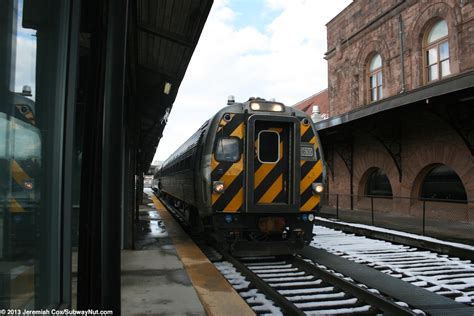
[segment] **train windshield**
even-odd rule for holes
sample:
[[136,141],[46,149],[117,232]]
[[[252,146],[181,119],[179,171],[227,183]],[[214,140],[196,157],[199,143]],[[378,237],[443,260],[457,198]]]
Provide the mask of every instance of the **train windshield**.
[[239,138],[229,137],[231,138],[221,138],[218,140],[215,152],[215,159],[220,162],[236,162],[240,160],[241,152],[240,154]]
[[277,163],[280,158],[280,137],[278,132],[271,130],[264,130],[259,132],[258,137],[258,158],[261,163]]

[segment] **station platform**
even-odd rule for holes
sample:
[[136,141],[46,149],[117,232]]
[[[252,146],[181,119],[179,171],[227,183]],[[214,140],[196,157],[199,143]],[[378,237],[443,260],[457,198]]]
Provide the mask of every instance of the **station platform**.
[[187,235],[150,190],[146,193],[139,211],[139,221],[136,232],[135,250],[122,250],[122,315],[142,315],[146,314],[165,315],[256,315],[252,310]]
[[[437,238],[443,240],[467,244],[468,245],[474,245],[474,222],[469,222],[449,221],[430,218],[426,220],[426,236]],[[422,218],[410,217],[384,212],[375,211],[375,226],[402,231],[410,233],[422,235]],[[337,213],[335,208],[323,206],[318,216],[329,218],[337,218],[346,222],[362,224],[368,225],[372,225],[372,215],[370,211],[364,210],[354,210],[340,209]]]

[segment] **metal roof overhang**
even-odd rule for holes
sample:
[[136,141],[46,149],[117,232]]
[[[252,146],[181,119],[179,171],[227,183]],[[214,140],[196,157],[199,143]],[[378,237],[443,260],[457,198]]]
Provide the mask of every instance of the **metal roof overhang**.
[[350,111],[342,115],[336,116],[316,123],[316,128],[321,131],[338,127],[343,125],[365,117],[393,109],[398,108],[421,101],[431,99],[455,92],[474,87],[474,71],[470,71],[465,73],[448,78],[398,95],[372,103],[368,106]]
[[[127,61],[127,78],[130,87],[129,96],[133,109],[128,112],[134,114],[135,118],[134,131],[139,134],[138,140],[138,161],[142,170],[146,172],[152,160],[166,123],[166,112],[170,112],[180,85],[204,26],[214,0],[195,1],[191,0],[136,0],[131,7],[128,36]],[[172,84],[169,94],[164,93],[164,87],[166,83]]]

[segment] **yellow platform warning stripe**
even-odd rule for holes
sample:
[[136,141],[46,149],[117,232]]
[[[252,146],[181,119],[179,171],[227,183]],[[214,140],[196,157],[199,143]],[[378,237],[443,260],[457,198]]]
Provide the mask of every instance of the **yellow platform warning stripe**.
[[229,283],[188,236],[176,222],[158,199],[152,195],[153,202],[161,218],[164,222],[169,235],[172,240],[180,260],[188,275],[207,314],[211,316],[226,315],[255,315],[255,313],[233,288]]

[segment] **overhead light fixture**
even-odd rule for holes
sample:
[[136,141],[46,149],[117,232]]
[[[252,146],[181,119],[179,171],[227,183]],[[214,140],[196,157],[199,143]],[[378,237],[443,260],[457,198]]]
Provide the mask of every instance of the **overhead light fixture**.
[[172,84],[168,82],[165,82],[164,89],[164,94],[169,95],[171,90]]

